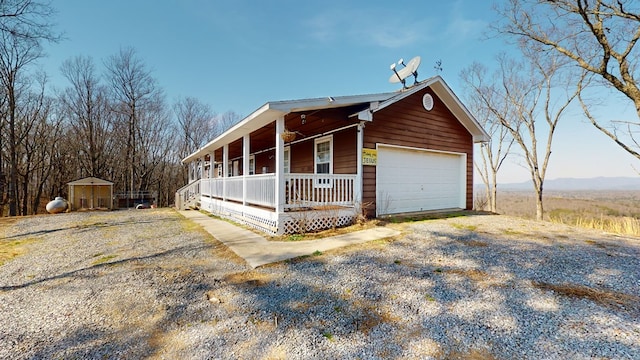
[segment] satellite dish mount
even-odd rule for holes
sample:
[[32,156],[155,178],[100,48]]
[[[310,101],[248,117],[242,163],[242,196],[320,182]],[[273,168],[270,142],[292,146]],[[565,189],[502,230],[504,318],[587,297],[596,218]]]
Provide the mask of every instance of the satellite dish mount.
[[[402,82],[403,89],[407,89],[406,82],[406,78],[412,75],[414,76],[414,85],[418,84],[417,78],[418,74],[417,70],[420,64],[421,60],[420,56],[416,56],[410,60],[406,65],[402,58],[398,61],[397,65],[394,63],[390,65],[390,69],[395,73],[389,78],[389,82],[394,83]],[[405,66],[399,70],[397,70],[397,66],[401,65]]]

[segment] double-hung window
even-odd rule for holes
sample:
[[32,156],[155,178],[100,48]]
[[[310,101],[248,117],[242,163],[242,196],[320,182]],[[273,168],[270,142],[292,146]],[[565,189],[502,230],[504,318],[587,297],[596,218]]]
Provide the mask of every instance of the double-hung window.
[[332,174],[333,170],[333,156],[332,135],[315,139],[314,148],[315,170],[316,178],[315,185],[319,187],[332,187],[331,177],[322,177],[321,174]]

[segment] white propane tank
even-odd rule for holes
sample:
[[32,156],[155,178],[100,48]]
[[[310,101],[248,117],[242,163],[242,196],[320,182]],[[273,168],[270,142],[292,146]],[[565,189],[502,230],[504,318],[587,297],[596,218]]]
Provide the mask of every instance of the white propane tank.
[[55,199],[51,201],[46,205],[46,209],[48,213],[54,214],[63,212],[68,209],[68,204],[66,200],[64,198],[60,197],[56,197]]

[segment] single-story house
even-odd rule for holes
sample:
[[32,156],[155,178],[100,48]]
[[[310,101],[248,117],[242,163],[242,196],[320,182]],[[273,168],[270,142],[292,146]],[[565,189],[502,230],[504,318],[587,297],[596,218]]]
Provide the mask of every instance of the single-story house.
[[387,93],[268,102],[222,134],[182,160],[189,168],[189,183],[176,193],[176,207],[185,208],[191,204],[214,214],[240,222],[271,234],[278,234],[311,231],[349,224],[358,215],[363,213],[370,217],[432,210],[471,209],[473,205],[473,159],[474,143],[486,142],[490,137],[440,76],[435,76],[406,89]]
[[113,209],[113,183],[105,180],[94,177],[88,177],[68,183],[69,189],[69,202],[70,210],[91,209],[105,209],[109,210]]

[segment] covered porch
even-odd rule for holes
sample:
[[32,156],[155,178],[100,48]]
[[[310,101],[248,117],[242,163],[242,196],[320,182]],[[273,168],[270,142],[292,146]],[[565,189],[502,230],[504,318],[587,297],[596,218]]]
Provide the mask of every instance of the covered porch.
[[363,134],[364,121],[353,115],[370,106],[369,102],[364,103],[334,104],[329,109],[327,99],[315,99],[317,109],[312,104],[296,109],[289,108],[292,104],[269,103],[183,161],[189,168],[189,183],[176,193],[176,206],[182,209],[192,204],[215,215],[231,219],[271,234],[295,233],[313,231],[347,225],[362,211],[362,160]]

